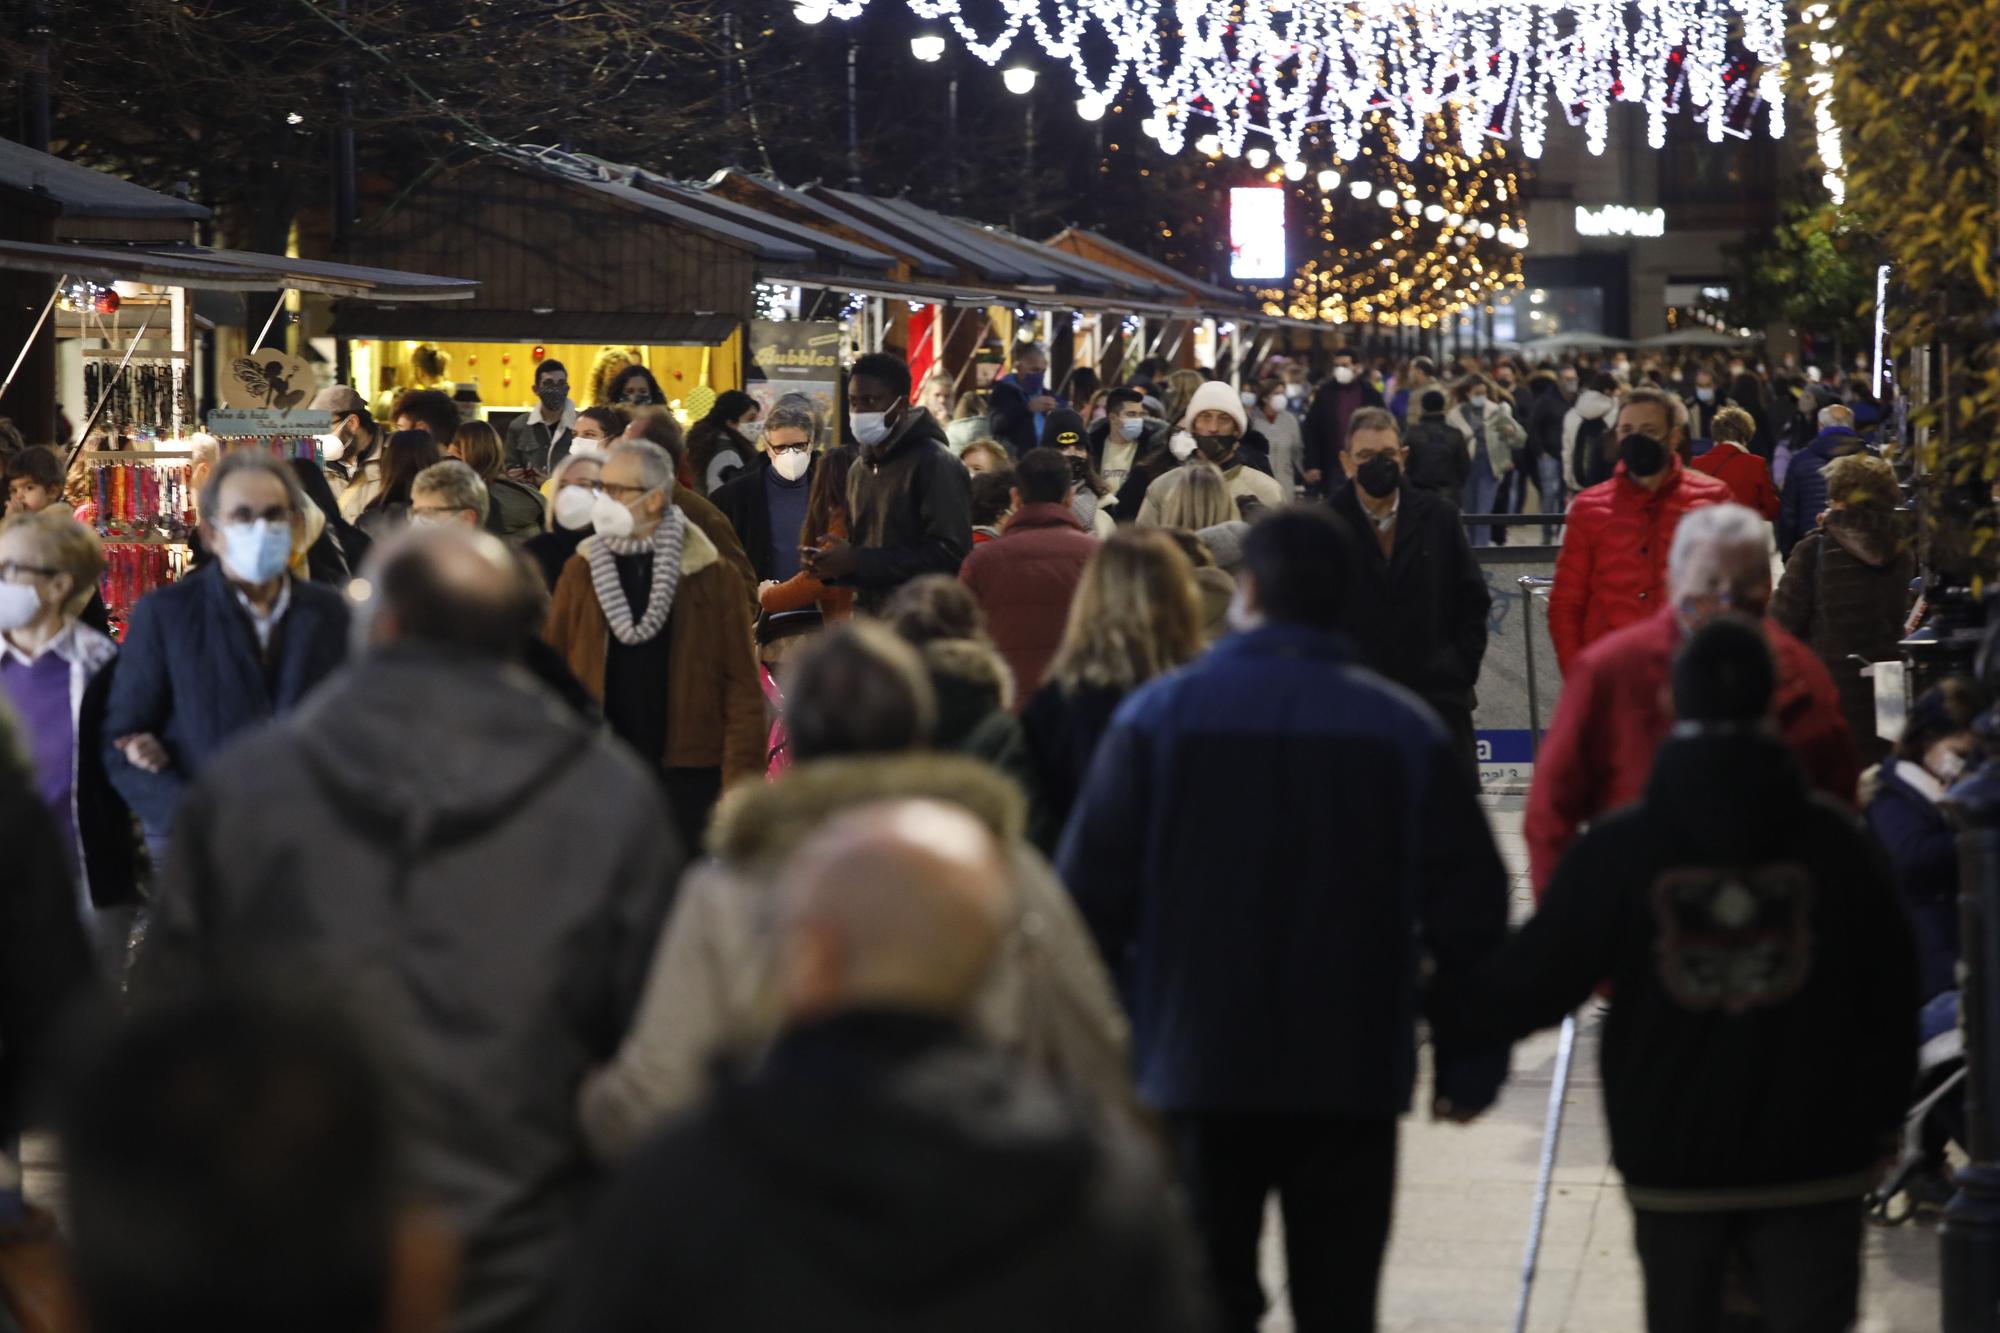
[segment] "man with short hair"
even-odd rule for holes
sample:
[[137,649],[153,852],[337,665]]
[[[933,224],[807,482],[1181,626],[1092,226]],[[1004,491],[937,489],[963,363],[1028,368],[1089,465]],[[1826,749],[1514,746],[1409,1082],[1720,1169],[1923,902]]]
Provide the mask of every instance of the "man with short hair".
[[1714,439],[1711,428],[1715,414],[1723,405],[1716,386],[1714,372],[1706,366],[1696,369],[1691,393],[1683,400],[1689,415],[1689,433],[1692,440]]
[[183,793],[213,756],[239,733],[289,711],[340,664],[347,650],[348,608],[340,593],[294,576],[290,565],[304,545],[306,499],[290,466],[257,450],[237,450],[224,456],[205,483],[199,501],[203,544],[217,556],[185,578],[143,596],[131,613],[108,696],[102,729],[108,775],[142,824],[157,865],[161,862]]
[[183,1003],[143,1009],[83,1059],[68,1088],[62,1125],[70,1262],[80,1309],[92,1333],[152,1333],[169,1328],[229,1333],[437,1333],[444,1328],[457,1274],[455,1241],[428,1208],[405,1197],[389,1086],[363,1037],[346,1019],[281,995],[214,993]]
[[1148,486],[1172,461],[1165,448],[1170,432],[1166,424],[1148,417],[1143,389],[1127,387],[1111,391],[1106,400],[1106,417],[1087,426],[1086,441],[1092,469],[1116,491],[1117,503],[1111,510],[1113,519],[1122,524],[1134,522]]
[[1304,423],[1303,461],[1305,480],[1310,488],[1324,488],[1336,472],[1352,415],[1364,407],[1384,407],[1381,391],[1363,375],[1356,356],[1347,348],[1339,348],[1332,355],[1332,373],[1315,394]]
[[1776,529],[1780,556],[1788,558],[1793,548],[1816,527],[1827,505],[1826,467],[1835,459],[1863,453],[1868,447],[1854,429],[1854,412],[1844,404],[1834,403],[1821,409],[1817,416],[1819,431],[1809,444],[1792,456],[1782,484]]
[[187,801],[134,986],[168,992],[251,974],[297,979],[332,994],[385,1049],[412,1184],[444,1206],[468,1245],[455,1328],[462,1333],[521,1333],[540,1328],[571,1232],[589,1200],[593,1179],[573,1104],[589,1068],[612,1057],[631,1017],[684,854],[641,764],[609,737],[551,701],[517,667],[537,606],[513,554],[488,533],[410,530],[371,554],[356,623],[356,661],[287,721],[242,743],[203,774]]
[[[1245,538],[1231,620],[1238,629],[1195,662],[1137,689],[1116,712],[1061,841],[1057,862],[1129,1004],[1140,1100],[1167,1120],[1229,1330],[1255,1330],[1265,1305],[1258,1278],[1258,1243],[1269,1193],[1282,1197],[1291,1306],[1300,1329],[1372,1329],[1394,1190],[1397,1124],[1413,1093],[1420,976],[1426,954],[1440,976],[1480,961],[1505,936],[1507,879],[1460,755],[1442,724],[1414,698],[1358,665],[1340,631],[1353,581],[1350,536],[1326,506],[1289,505],[1259,520]],[[1441,1029],[1436,1038],[1436,1114],[1467,1120],[1493,1101],[1505,1072],[1505,1049],[1465,1047]]]
[[1663,606],[1669,550],[1683,515],[1700,506],[1730,501],[1729,489],[1723,482],[1683,466],[1684,408],[1678,399],[1656,389],[1633,389],[1626,394],[1613,428],[1620,456],[1612,478],[1582,490],[1571,503],[1549,602],[1549,630],[1559,667],[1566,675],[1575,657],[1588,645],[1614,631],[1652,618]]
[[388,433],[377,424],[360,394],[350,385],[336,383],[320,391],[311,402],[312,409],[328,411],[331,421],[322,451],[325,475],[336,495],[342,516],[350,522],[381,492],[381,460]]
[[961,806],[925,798],[866,803],[826,821],[780,862],[765,936],[775,936],[772,987],[784,1027],[753,1071],[731,1078],[630,1161],[587,1237],[561,1329],[569,1333],[791,1333],[804,1329],[1032,1329],[1042,1333],[1190,1333],[1207,1328],[1197,1269],[1148,1152],[970,1034],[973,1010],[1018,913],[1008,853],[986,823]]
[[564,568],[553,597],[545,636],[598,702],[611,729],[657,771],[686,846],[699,846],[722,787],[765,771],[765,704],[753,654],[750,616],[739,578],[701,528],[673,503],[673,461],[666,451],[650,441],[620,440],[603,466],[592,518],[595,534],[583,542]]
[[534,379],[535,405],[509,423],[506,436],[506,464],[509,469],[523,471],[539,478],[551,474],[569,451],[578,411],[569,397],[570,384],[566,367],[559,361],[547,358],[536,367]]
[[858,608],[877,612],[901,585],[925,573],[955,574],[971,548],[969,474],[949,450],[942,428],[924,410],[911,407],[908,364],[899,356],[873,352],[857,359],[848,377],[849,427],[859,446],[859,458],[848,474],[848,539],[832,538],[805,552],[805,571],[822,581],[856,587]]
[[412,482],[410,524],[419,527],[457,523],[478,528],[485,525],[490,506],[490,495],[484,482],[470,466],[457,459],[447,459],[424,469]]
[[1393,417],[1402,422],[1410,422],[1421,410],[1421,400],[1424,393],[1436,385],[1437,377],[1435,363],[1427,356],[1420,355],[1410,360],[1396,386],[1396,390],[1386,404]]
[[1777,666],[1771,718],[1815,787],[1852,808],[1860,769],[1834,681],[1814,651],[1765,617],[1772,594],[1769,525],[1753,511],[1725,500],[1687,513],[1672,537],[1666,592],[1645,619],[1602,637],[1570,658],[1554,718],[1538,752],[1524,825],[1534,883],[1545,888],[1582,825],[1639,798],[1659,747],[1674,725],[1667,687],[1673,655],[1685,637],[1725,611],[1751,617],[1763,625]]
[[1047,383],[1048,358],[1046,350],[1038,343],[1021,345],[1015,354],[1012,372],[996,379],[990,387],[988,420],[991,437],[1005,445],[1011,455],[1017,458],[1042,442],[1048,414],[1065,406],[1061,399],[1050,392]]
[[1340,624],[1368,666],[1423,699],[1445,724],[1470,774],[1476,774],[1475,691],[1487,642],[1491,595],[1454,505],[1411,484],[1404,474],[1407,456],[1388,410],[1364,407],[1350,422],[1342,464],[1347,483],[1334,493],[1330,508],[1352,531],[1357,559],[1353,589],[1344,606]]
[[441,450],[454,440],[462,418],[452,395],[440,389],[410,389],[398,396],[391,409],[390,419],[396,431],[423,430],[431,434]]
[[[1015,467],[1012,514],[999,539],[971,552],[958,576],[980,601],[990,638],[1012,669],[1017,702],[1032,696],[1063,637],[1071,604],[1085,568],[1099,546],[1071,507],[1074,492],[1068,460],[1055,448],[1039,447],[1022,454]],[[1051,415],[1051,432],[1064,427],[1064,417],[1079,436],[1082,424],[1074,413],[1060,412]]]

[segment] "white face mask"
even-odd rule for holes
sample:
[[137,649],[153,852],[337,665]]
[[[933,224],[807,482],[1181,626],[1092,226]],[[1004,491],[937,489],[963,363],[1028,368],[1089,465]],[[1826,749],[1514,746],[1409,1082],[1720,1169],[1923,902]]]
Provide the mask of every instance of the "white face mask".
[[573,436],[568,453],[572,456],[593,459],[600,462],[608,461],[608,442],[601,438]]
[[337,434],[329,434],[320,437],[322,459],[326,462],[333,463],[341,461],[345,454],[346,444]]
[[890,432],[887,420],[887,413],[881,412],[867,413],[855,412],[850,414],[850,422],[853,434],[859,443],[867,447],[874,447],[887,438]]
[[1122,437],[1128,441],[1135,441],[1141,438],[1144,432],[1145,420],[1142,416],[1135,418],[1124,418],[1119,423],[1119,429]]
[[1196,452],[1197,446],[1192,436],[1184,432],[1177,432],[1170,441],[1169,446],[1171,454],[1175,459],[1184,461]]
[[786,481],[796,481],[805,475],[811,461],[810,451],[791,450],[772,455],[772,467],[777,474]]
[[1488,400],[1487,396],[1483,393],[1473,393],[1468,396],[1468,403],[1475,408],[1482,408],[1487,404]]
[[222,529],[223,542],[220,557],[227,572],[241,582],[259,584],[272,580],[284,572],[292,555],[292,534],[288,524],[273,523],[265,518],[252,521],[226,524]]
[[592,509],[596,496],[590,489],[582,485],[566,484],[559,488],[554,498],[553,511],[554,520],[559,527],[573,531],[583,529],[591,525]]
[[39,617],[42,607],[39,591],[33,584],[0,583],[0,632],[13,631],[30,625]]
[[1333,369],[1333,377],[1338,384],[1345,385],[1352,383],[1355,377],[1355,370],[1349,366],[1340,366]]
[[1240,397],[1242,404],[1246,407],[1253,407],[1258,403],[1257,395],[1252,391],[1245,390],[1240,392]]
[[1274,415],[1285,409],[1288,400],[1283,394],[1275,394],[1265,399],[1265,407],[1268,412]]
[[636,525],[636,519],[630,508],[606,494],[599,494],[593,498],[590,510],[590,522],[597,535],[612,539],[618,539],[630,536]]
[[1932,750],[1925,767],[1945,785],[1949,786],[1961,776],[1967,767],[1965,756],[1955,750],[1939,747]]

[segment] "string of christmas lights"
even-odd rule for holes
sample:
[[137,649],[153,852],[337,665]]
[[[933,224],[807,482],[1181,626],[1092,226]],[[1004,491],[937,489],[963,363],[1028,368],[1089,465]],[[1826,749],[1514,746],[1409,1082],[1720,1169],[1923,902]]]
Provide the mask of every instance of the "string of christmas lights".
[[[968,19],[960,0],[905,0],[919,19],[946,24],[985,64],[994,65],[1020,41],[1071,67],[1079,93],[1078,114],[1094,121],[1134,79],[1152,101],[1145,131],[1170,154],[1181,151],[1193,117],[1212,119],[1224,152],[1241,157],[1252,131],[1269,136],[1281,161],[1297,160],[1311,131],[1329,137],[1342,161],[1354,161],[1376,117],[1392,118],[1413,153],[1431,116],[1452,109],[1468,154],[1479,137],[1518,135],[1526,156],[1538,159],[1546,141],[1551,101],[1584,130],[1593,154],[1607,145],[1609,108],[1620,101],[1646,107],[1650,145],[1664,145],[1666,117],[1689,107],[1702,113],[1711,142],[1743,132],[1759,106],[1767,109],[1770,135],[1783,135],[1784,0],[999,0],[1000,28],[984,35]],[[870,0],[796,0],[794,14],[803,22],[858,18]]]

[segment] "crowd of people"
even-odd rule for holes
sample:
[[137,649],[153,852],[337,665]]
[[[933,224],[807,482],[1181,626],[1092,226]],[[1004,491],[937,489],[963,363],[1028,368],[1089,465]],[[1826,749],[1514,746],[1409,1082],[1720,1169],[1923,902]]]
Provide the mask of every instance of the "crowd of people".
[[[39,1073],[69,1063],[54,1109],[70,1174],[76,1289],[92,1329],[515,1330],[727,1329],[1256,1329],[1266,1307],[1257,1249],[1269,1197],[1283,1205],[1290,1305],[1301,1331],[1372,1329],[1395,1189],[1397,1138],[1429,1046],[1433,1115],[1469,1122],[1500,1095],[1512,1044],[1611,986],[1603,1056],[1613,1155],[1629,1186],[1654,1333],[1719,1327],[1726,1273],[1739,1268],[1778,1328],[1846,1328],[1859,1298],[1861,1201],[1902,1123],[1920,1023],[1956,1021],[1951,831],[1939,801],[1973,755],[1977,691],[1955,680],[1926,695],[1891,750],[1852,657],[1893,657],[1914,577],[1896,475],[1864,432],[1881,413],[1856,387],[1727,365],[1602,361],[1275,359],[1241,384],[1149,361],[1109,385],[1024,343],[992,384],[915,383],[900,355],[858,357],[833,430],[806,399],[726,393],[685,431],[642,364],[626,365],[579,409],[563,365],[538,364],[535,407],[500,431],[423,386],[376,412],[348,385],[318,394],[333,423],[323,464],[238,448],[200,461],[195,571],[140,601],[114,641],[94,597],[105,559],[50,451],[16,453],[0,540],[0,691],[21,758],[1,763],[0,1224],[24,1207],[7,1148]],[[1526,810],[1538,914],[1509,938],[1507,875],[1478,795],[1474,713],[1492,602],[1475,548],[1535,534],[1558,546],[1549,620],[1564,684]]]

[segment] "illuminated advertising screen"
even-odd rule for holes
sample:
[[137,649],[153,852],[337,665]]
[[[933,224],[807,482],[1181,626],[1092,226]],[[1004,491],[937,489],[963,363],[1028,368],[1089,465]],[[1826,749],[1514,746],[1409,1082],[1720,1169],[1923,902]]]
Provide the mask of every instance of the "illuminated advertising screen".
[[1230,196],[1231,276],[1240,280],[1266,280],[1284,278],[1288,273],[1286,249],[1286,191],[1276,187],[1231,188]]

